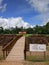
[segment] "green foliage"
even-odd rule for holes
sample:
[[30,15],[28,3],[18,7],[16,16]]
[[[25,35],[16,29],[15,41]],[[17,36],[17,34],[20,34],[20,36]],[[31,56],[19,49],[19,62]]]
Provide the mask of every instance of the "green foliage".
[[22,31],[26,31],[27,34],[49,34],[49,21],[47,24],[43,26],[38,26],[37,24],[34,28],[30,28],[30,27],[26,29],[22,28],[24,27],[18,28],[18,27],[7,29],[3,29],[3,27],[0,27],[0,34],[17,34],[21,31],[24,32]]

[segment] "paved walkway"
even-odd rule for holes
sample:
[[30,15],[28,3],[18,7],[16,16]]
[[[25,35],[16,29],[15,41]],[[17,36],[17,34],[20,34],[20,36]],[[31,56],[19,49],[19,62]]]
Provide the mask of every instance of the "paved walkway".
[[9,54],[6,59],[6,61],[19,61],[20,59],[20,61],[23,60],[24,60],[24,53],[25,41],[25,36],[22,37],[17,41],[16,42]]

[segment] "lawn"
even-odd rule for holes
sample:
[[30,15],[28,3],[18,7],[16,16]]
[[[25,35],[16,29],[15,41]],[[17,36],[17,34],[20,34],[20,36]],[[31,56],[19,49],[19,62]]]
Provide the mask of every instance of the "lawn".
[[37,62],[48,62],[49,60],[49,56],[45,59],[43,55],[43,58],[42,58],[38,56],[39,57],[35,56],[26,56],[26,60],[28,61]]
[[[32,34],[24,34],[25,37],[28,37],[34,35]],[[19,35],[23,35],[21,34],[15,34],[18,36]]]
[[46,47],[49,52],[49,46]]
[[24,34],[25,37],[28,37],[34,35],[32,34]]

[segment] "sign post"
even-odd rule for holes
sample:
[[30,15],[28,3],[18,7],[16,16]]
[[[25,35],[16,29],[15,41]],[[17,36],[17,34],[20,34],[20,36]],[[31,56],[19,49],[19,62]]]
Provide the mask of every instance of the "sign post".
[[46,59],[46,53],[45,55],[46,48],[46,44],[30,44],[29,47],[29,51],[32,52],[32,51],[39,52],[44,52],[44,59]]

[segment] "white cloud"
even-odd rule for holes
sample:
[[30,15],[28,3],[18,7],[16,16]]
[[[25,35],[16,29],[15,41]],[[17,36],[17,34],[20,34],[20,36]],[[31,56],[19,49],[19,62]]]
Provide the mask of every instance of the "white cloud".
[[49,22],[49,18],[48,18],[43,21],[43,25],[45,25]]
[[49,0],[27,0],[35,10],[41,13],[48,12],[49,12]]
[[0,0],[0,6],[2,4],[3,0]]
[[2,6],[2,12],[5,12],[6,10],[7,4],[4,4],[4,6]]
[[39,23],[37,24],[42,26],[45,25],[48,21],[49,23],[49,13],[45,13],[43,14],[42,14],[35,16],[31,18],[31,21],[34,21],[35,25],[38,25],[35,23]]
[[5,4],[7,3],[3,4],[3,0],[0,0],[0,10],[1,12],[5,12],[6,10],[7,4]]
[[19,27],[28,28],[29,27],[33,27],[33,26],[23,20],[22,17],[12,18],[7,18],[9,19],[0,17],[0,28],[1,26],[5,29],[7,29],[8,27],[8,29],[12,27],[15,28],[16,26]]

